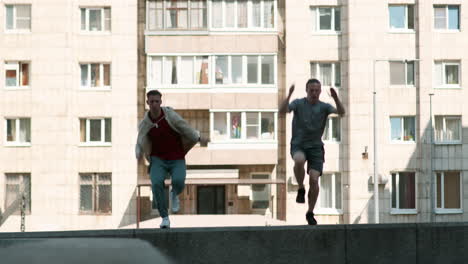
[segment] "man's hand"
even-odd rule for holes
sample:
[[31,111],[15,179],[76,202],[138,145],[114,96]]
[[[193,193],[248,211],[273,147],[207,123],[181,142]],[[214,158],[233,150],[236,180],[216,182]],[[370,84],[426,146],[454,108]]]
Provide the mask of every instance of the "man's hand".
[[330,88],[330,91],[332,98],[336,100],[338,97],[338,96],[334,88]]
[[295,86],[294,82],[290,87],[289,91],[289,95],[287,96],[291,96],[294,91],[295,87]]

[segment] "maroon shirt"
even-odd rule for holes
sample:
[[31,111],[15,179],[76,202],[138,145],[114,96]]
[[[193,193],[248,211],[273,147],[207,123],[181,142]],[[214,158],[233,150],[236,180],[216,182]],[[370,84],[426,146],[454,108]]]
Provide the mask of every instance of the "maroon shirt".
[[155,119],[151,118],[152,122],[157,124],[158,127],[153,127],[148,133],[152,142],[152,147],[151,156],[155,156],[161,159],[166,160],[180,160],[185,158],[185,154],[180,136],[177,132],[172,129],[165,118],[164,119],[165,115],[162,109],[160,115]]

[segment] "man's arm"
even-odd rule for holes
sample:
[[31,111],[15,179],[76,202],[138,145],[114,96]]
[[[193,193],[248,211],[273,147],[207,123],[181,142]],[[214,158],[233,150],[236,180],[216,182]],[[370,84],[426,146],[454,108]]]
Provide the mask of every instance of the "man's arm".
[[289,103],[290,98],[294,90],[295,86],[296,85],[292,84],[289,90],[289,93],[286,99],[282,102],[280,106],[279,111],[280,114],[284,114],[291,111],[288,109]]
[[345,110],[342,104],[337,95],[336,90],[335,92],[334,88],[330,88],[331,95],[335,102],[337,109],[337,113],[340,117],[341,116],[345,115]]

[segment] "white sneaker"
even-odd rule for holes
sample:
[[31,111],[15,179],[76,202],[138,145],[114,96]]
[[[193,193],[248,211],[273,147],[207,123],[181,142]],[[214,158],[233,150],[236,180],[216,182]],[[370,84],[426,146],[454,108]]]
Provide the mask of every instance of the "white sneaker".
[[174,193],[176,192],[171,191],[171,203],[172,211],[173,213],[177,213],[180,209],[180,202],[178,197],[179,196]]
[[163,219],[162,217],[162,221],[160,225],[160,228],[164,229],[165,228],[170,228],[170,222],[168,217],[164,217]]

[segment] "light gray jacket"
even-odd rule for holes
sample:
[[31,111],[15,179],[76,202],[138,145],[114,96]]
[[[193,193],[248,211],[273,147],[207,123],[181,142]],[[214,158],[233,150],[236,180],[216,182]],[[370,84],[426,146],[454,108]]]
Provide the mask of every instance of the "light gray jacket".
[[[191,127],[186,120],[185,120],[170,107],[161,107],[165,115],[165,119],[168,123],[170,127],[180,135],[184,151],[187,153],[199,140],[200,136],[199,132]],[[144,117],[140,122],[138,128],[138,133],[136,145],[135,150],[137,160],[144,156],[150,163],[150,156],[152,149],[152,143],[151,139],[148,134],[148,133],[155,125],[151,120],[149,116],[149,111],[147,111],[144,116]]]

